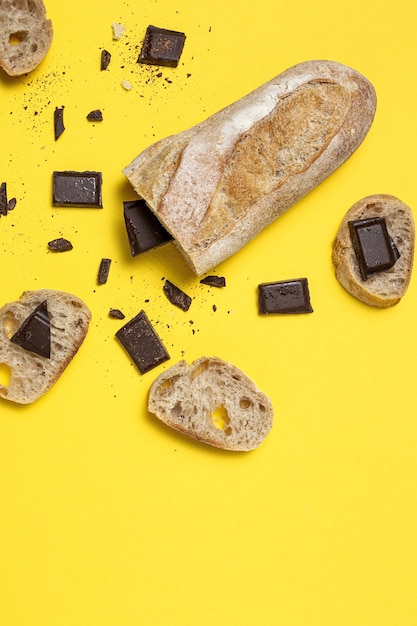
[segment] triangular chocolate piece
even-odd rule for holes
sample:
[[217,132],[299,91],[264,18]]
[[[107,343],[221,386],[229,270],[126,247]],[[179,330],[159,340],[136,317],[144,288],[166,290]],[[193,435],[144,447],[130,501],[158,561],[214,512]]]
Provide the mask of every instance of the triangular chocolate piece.
[[35,353],[46,358],[50,358],[50,350],[51,346],[50,333],[50,322],[46,300],[39,304],[36,308],[21,325],[11,339],[12,342],[27,350]]

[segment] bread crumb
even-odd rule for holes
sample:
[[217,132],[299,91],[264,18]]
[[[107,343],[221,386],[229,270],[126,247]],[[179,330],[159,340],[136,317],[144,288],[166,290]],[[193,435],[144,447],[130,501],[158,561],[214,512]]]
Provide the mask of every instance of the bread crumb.
[[132,88],[132,84],[127,80],[123,79],[121,83],[122,87],[126,90],[131,90]]
[[119,40],[125,32],[126,30],[125,26],[119,23],[116,22],[112,24],[113,34],[113,40]]

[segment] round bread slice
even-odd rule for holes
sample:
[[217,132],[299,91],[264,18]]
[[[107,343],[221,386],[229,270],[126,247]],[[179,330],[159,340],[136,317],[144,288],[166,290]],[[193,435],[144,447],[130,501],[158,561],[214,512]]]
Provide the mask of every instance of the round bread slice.
[[[415,231],[413,215],[411,210],[406,204],[396,197],[384,194],[374,194],[361,199],[352,206],[346,214],[340,226],[333,245],[332,260],[335,267],[336,277],[342,286],[352,295],[365,304],[379,308],[388,308],[398,303],[405,293],[410,281],[413,265],[415,241]],[[349,230],[349,222],[376,217],[385,219],[387,230],[400,255],[393,266],[387,270],[374,273],[365,280],[361,276],[358,261],[352,243]]]
[[[24,292],[19,300],[5,305],[0,310],[0,366],[6,366],[10,371],[10,379],[7,385],[0,385],[0,397],[18,403],[27,404],[35,401],[51,388],[74,357],[86,336],[91,318],[90,311],[84,302],[70,293],[47,289]],[[50,332],[50,358],[37,354],[11,341],[16,332],[34,311],[45,301],[48,313]]]
[[42,0],[0,0],[0,66],[11,76],[18,76],[30,72],[39,65],[49,51],[53,37],[52,21],[46,17],[46,9]]
[[273,421],[273,408],[270,400],[247,375],[231,364],[216,357],[201,357],[189,365],[183,359],[164,372],[154,381],[149,391],[148,409],[165,424],[197,440],[226,450],[241,451],[251,451],[261,444],[271,429]]

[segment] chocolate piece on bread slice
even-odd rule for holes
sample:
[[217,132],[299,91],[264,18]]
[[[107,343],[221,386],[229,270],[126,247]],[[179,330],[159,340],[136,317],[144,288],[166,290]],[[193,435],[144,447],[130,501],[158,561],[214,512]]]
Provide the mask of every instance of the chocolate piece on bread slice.
[[155,380],[150,389],[147,409],[167,425],[197,440],[223,449],[237,451],[249,451],[258,447],[269,433],[273,422],[273,408],[270,400],[247,375],[233,365],[216,357],[201,357],[190,365],[182,360],[164,372]]
[[[32,291],[25,291],[19,300],[5,305],[0,310],[0,365],[6,365],[10,371],[10,379],[7,385],[0,385],[0,397],[21,404],[27,404],[35,401],[50,389],[60,376],[78,351],[86,336],[91,318],[90,310],[82,300],[70,293],[47,289]],[[32,316],[42,306],[47,315],[49,323],[50,343],[49,357],[36,352],[36,342],[18,342],[14,339]],[[29,349],[31,345],[35,346],[33,350]]]
[[[404,295],[408,287],[412,273],[415,242],[415,229],[412,211],[403,201],[391,195],[383,194],[374,194],[361,199],[352,206],[344,217],[340,226],[333,244],[332,259],[335,268],[336,278],[349,293],[365,304],[379,308],[387,308],[397,304]],[[362,226],[368,231],[364,238],[365,244],[375,249],[359,250],[355,230]],[[382,270],[378,272],[378,263],[381,263]],[[368,266],[364,255],[369,257]]]
[[148,205],[169,233],[194,272],[201,275],[238,251],[266,227],[336,170],[360,145],[372,124],[376,107],[375,90],[369,81],[357,71],[334,61],[307,61],[290,68],[242,98],[193,127],[154,143],[137,156],[123,171],[137,193]]
[[42,0],[1,0],[0,5],[0,66],[11,76],[18,76],[30,72],[39,65],[49,51],[53,37],[52,21],[47,18],[45,5]]

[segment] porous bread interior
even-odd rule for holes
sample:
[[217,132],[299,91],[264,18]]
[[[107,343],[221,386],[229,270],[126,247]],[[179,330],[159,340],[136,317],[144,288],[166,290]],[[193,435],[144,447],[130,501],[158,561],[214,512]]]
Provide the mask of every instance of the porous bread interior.
[[[85,338],[92,315],[84,302],[74,295],[60,291],[41,289],[42,290],[24,292],[19,300],[5,305],[0,310],[0,364],[8,367],[10,371],[10,379],[8,385],[0,385],[0,397],[22,404],[31,403],[43,395],[56,381],[75,355]],[[10,341],[11,337],[37,306],[46,300],[50,322],[51,344],[51,355],[49,359],[36,354],[21,347]]]
[[10,76],[17,76],[31,71],[40,64],[50,48],[53,37],[52,21],[46,17],[46,9],[42,0],[0,0],[0,65]]
[[[351,207],[345,216],[340,226],[333,245],[332,259],[335,267],[336,276],[341,285],[352,295],[365,304],[379,308],[387,308],[397,304],[404,295],[408,287],[410,281],[413,265],[415,241],[415,229],[412,211],[406,204],[396,197],[386,194],[375,194],[361,199]],[[360,275],[359,267],[350,237],[348,222],[373,217],[384,217],[388,231],[401,255],[391,269],[373,274],[365,282]]]
[[[249,451],[259,446],[271,429],[273,420],[273,408],[270,400],[247,375],[231,364],[216,357],[202,357],[190,365],[182,360],[159,376],[150,388],[148,407],[150,412],[154,414],[167,425],[198,440],[223,449],[239,451]],[[223,427],[217,426],[213,416],[218,409],[223,409],[226,419]]]

